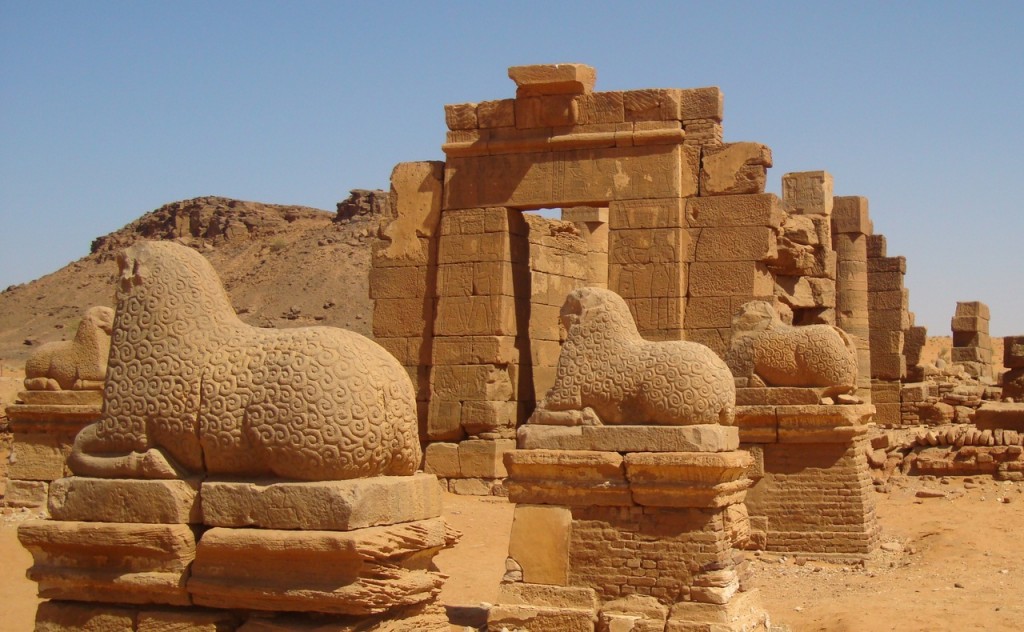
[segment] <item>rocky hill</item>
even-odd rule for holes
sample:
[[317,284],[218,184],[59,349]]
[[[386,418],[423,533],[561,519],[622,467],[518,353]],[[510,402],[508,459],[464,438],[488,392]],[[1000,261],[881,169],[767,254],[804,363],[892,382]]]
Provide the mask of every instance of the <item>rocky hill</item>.
[[83,310],[94,305],[113,305],[118,251],[141,239],[175,240],[203,252],[220,275],[239,315],[247,323],[258,326],[289,327],[316,325],[338,326],[369,335],[372,306],[368,296],[368,273],[371,246],[381,214],[388,211],[383,192],[354,191],[349,199],[339,204],[339,213],[298,206],[274,205],[209,196],[171,203],[146,214],[116,232],[94,239],[89,255],[35,281],[11,287],[0,293],[0,365],[19,367],[38,344],[73,337]]

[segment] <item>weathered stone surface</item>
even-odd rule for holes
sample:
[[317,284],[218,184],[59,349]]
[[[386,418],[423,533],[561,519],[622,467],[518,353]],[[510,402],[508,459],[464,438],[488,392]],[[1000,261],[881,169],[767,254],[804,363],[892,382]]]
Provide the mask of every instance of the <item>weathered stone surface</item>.
[[202,522],[198,493],[199,483],[197,479],[181,480],[104,479],[83,477],[69,477],[57,480],[51,483],[48,501],[49,514],[53,520],[119,523],[197,524]]
[[48,483],[43,481],[8,479],[3,503],[11,507],[22,507],[33,508],[47,506]]
[[699,344],[679,341],[650,343],[641,338],[625,302],[613,292],[596,288],[582,288],[569,294],[562,309],[562,320],[568,335],[559,358],[557,380],[537,408],[550,411],[590,410],[605,424],[641,424],[686,425],[716,423],[731,425],[735,398],[735,387],[727,366],[709,349]]
[[509,556],[521,566],[523,573],[523,582],[559,586],[566,586],[568,582],[569,564],[569,544],[571,533],[572,515],[569,508],[520,504],[515,508],[509,546]]
[[29,356],[25,364],[25,387],[30,390],[101,390],[105,375],[110,346],[110,339],[114,313],[110,307],[98,306],[87,309],[72,341],[58,341],[45,344]]
[[9,458],[8,478],[12,479],[46,481],[52,481],[65,475],[65,459],[70,450],[70,437],[65,438],[63,442],[58,435],[47,433],[18,433]]
[[181,524],[171,525],[52,521],[31,521],[20,525],[18,532],[19,541],[33,554],[33,565],[28,572],[28,578],[39,583],[39,595],[44,598],[121,603],[160,603],[172,605],[191,605],[185,586],[189,566],[196,554],[196,537],[189,526]]
[[518,428],[517,435],[520,449],[588,450],[620,452],[681,452],[690,451],[721,452],[735,450],[738,446],[738,432],[735,427],[712,424],[705,424],[686,426],[661,426],[639,425],[605,426],[582,426],[566,428],[557,428],[535,424],[527,424]]
[[457,477],[461,476],[461,469],[459,460],[458,443],[436,442],[428,445],[425,450],[424,471],[429,474],[433,474],[441,478]]
[[469,477],[492,478],[501,478],[507,475],[502,456],[509,452],[515,450],[516,444],[513,439],[475,440],[471,439],[460,442],[459,447],[459,459],[462,476]]
[[102,604],[94,604],[65,601],[42,601],[37,608],[34,628],[35,632],[124,632],[134,630],[136,617],[133,610]]
[[784,443],[815,443],[850,442],[858,436],[866,433],[876,408],[869,404],[854,405],[782,406],[776,408],[779,427],[779,442]]
[[136,632],[234,632],[240,623],[240,618],[233,612],[191,608],[187,610],[144,610],[138,613]]
[[707,147],[702,154],[700,192],[702,196],[716,195],[759,194],[764,192],[766,176],[766,169],[772,166],[772,158],[770,148],[759,143],[741,142]]
[[379,345],[353,332],[324,327],[281,330],[254,328],[239,320],[212,266],[199,252],[172,242],[137,242],[118,257],[121,279],[105,393],[104,418],[79,432],[68,464],[77,475],[103,477],[178,478],[182,471],[271,476],[303,480],[334,480],[381,475],[413,474],[421,462],[415,390],[404,368]]
[[[360,615],[371,614],[432,599],[438,594],[445,576],[426,569],[427,561],[446,543],[445,522],[437,518],[390,526],[372,527],[348,532],[213,528],[205,532],[197,548],[188,588],[195,604],[227,609],[306,611]],[[317,573],[310,573],[311,565],[315,565]]]
[[667,507],[722,507],[742,501],[746,490],[752,482],[744,476],[751,463],[751,455],[744,450],[722,453],[630,453],[625,456],[626,474],[635,502],[641,505]]
[[488,613],[488,631],[499,632],[503,630],[529,630],[533,632],[593,632],[596,614],[592,609],[548,607],[520,604],[499,604],[491,607]]
[[503,582],[499,587],[498,603],[510,605],[531,605],[545,607],[591,609],[597,610],[598,605],[597,595],[592,588],[518,582]]
[[515,66],[508,68],[508,76],[517,84],[517,96],[569,94],[580,94],[592,92],[596,79],[596,70],[592,67],[584,64],[572,63]]
[[993,430],[997,429],[1012,430],[1019,432],[1024,432],[1024,403],[986,402],[974,412],[974,422],[979,430]]
[[257,527],[265,529],[291,529],[343,531],[430,519],[440,515],[442,499],[436,475],[420,473],[409,477],[379,477],[346,481],[304,482],[239,482],[208,480],[203,482],[201,495],[204,524],[219,527]]
[[831,215],[833,207],[833,178],[828,172],[822,171],[790,173],[784,175],[782,181],[783,203],[786,210],[789,214],[806,215],[810,214],[825,215]]

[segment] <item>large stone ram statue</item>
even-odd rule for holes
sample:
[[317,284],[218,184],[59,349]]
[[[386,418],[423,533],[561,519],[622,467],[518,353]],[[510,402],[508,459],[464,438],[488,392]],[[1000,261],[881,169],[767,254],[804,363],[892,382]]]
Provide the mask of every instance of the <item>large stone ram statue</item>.
[[412,475],[420,463],[415,394],[404,368],[379,345],[351,331],[322,327],[279,330],[254,328],[239,321],[211,264],[196,251],[170,242],[140,242],[118,255],[120,276],[102,418],[77,436],[69,464],[75,474],[102,477],[173,478],[199,472],[305,480],[335,480],[384,475]]

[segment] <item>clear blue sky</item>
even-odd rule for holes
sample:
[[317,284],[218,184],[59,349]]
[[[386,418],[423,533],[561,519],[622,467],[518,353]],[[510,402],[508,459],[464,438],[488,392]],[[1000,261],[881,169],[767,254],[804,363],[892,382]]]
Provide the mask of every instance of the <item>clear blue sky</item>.
[[876,230],[888,236],[889,255],[906,255],[912,310],[933,335],[947,334],[956,300],[982,300],[992,306],[992,335],[1024,334],[1024,152],[1024,2],[863,2],[304,2],[28,2],[0,0],[0,287],[37,278],[87,253],[90,241],[167,202],[206,194],[331,209],[352,188],[387,188],[391,166],[404,160],[443,159],[444,104],[511,97],[508,65],[577,61],[597,67],[599,90],[718,85],[725,93],[725,139],[765,142],[775,153],[769,188],[776,191],[785,172],[825,169],[834,175],[837,194],[869,196]]

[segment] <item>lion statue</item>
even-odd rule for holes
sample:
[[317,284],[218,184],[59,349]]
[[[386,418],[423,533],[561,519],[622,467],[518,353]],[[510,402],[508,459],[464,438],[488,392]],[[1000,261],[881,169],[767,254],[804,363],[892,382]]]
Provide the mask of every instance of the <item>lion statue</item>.
[[796,327],[783,323],[771,303],[764,301],[752,301],[742,305],[733,318],[731,343],[724,359],[735,377],[751,379],[754,386],[824,387],[824,395],[848,393],[856,389],[858,367],[856,347],[849,335],[837,327],[829,325],[810,325]]
[[557,377],[554,385],[547,393],[531,421],[537,423],[590,424],[649,424],[672,425],[714,424],[732,425],[734,421],[735,395],[734,381],[728,367],[711,349],[694,342],[676,341],[648,342],[641,337],[625,301],[611,290],[588,287],[575,290],[568,295],[560,312],[562,321],[568,333],[557,363]]
[[238,318],[214,270],[201,254],[172,242],[139,242],[118,255],[120,275],[102,417],[78,434],[68,463],[75,474],[100,477],[172,478],[201,473],[308,480],[339,480],[384,475],[412,475],[420,463],[415,392],[404,368],[379,345],[355,333],[337,328],[315,327],[280,330],[250,327]]
[[24,385],[27,390],[101,390],[107,366],[114,312],[110,307],[96,306],[86,310],[73,340],[52,342],[43,345],[26,360]]

